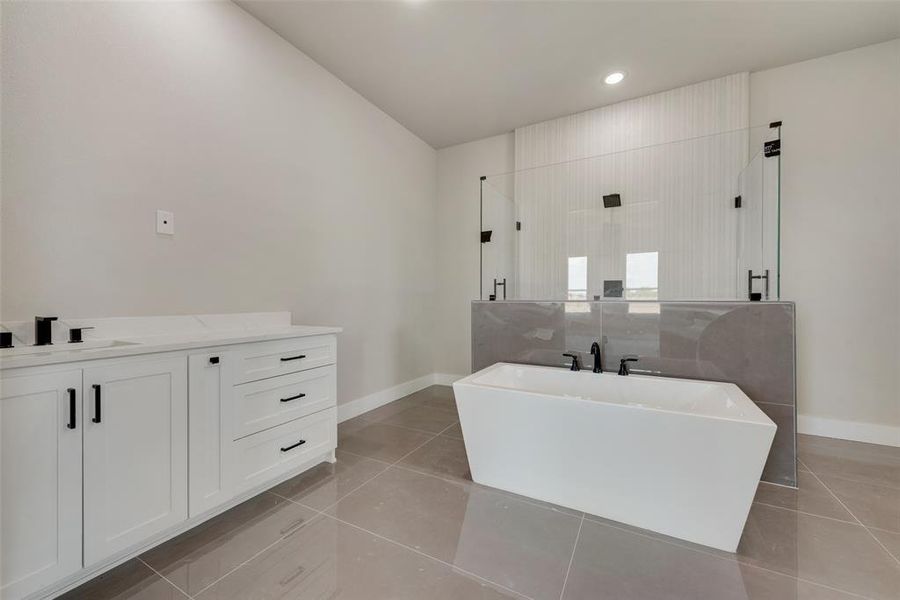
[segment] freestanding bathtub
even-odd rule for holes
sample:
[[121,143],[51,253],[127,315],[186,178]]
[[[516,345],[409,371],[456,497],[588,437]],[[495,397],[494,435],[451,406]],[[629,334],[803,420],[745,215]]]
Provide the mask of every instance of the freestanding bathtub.
[[453,383],[473,481],[733,553],[737,547],[777,426],[734,384],[608,373],[574,372],[561,368],[498,363]]

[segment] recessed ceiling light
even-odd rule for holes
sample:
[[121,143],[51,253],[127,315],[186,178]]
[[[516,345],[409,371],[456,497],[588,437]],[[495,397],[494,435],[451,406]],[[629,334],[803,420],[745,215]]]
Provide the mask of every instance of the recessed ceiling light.
[[605,83],[609,85],[617,84],[623,80],[626,75],[622,72],[617,71],[611,73],[605,77]]

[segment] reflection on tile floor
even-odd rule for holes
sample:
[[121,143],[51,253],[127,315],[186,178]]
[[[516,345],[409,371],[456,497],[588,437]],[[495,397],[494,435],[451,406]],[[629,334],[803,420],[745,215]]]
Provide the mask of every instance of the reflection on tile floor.
[[900,449],[800,435],[800,473],[799,490],[761,483],[737,554],[725,553],[472,483],[451,387],[434,386],[340,425],[338,463],[318,466],[111,571],[64,596],[68,600],[278,599],[457,600],[506,598],[565,599],[835,600],[858,598],[900,599]]

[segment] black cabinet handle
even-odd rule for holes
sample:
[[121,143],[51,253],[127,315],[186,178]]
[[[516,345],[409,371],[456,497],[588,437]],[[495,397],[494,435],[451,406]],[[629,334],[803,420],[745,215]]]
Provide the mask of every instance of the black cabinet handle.
[[98,384],[93,384],[92,387],[94,391],[95,413],[94,417],[92,417],[92,422],[97,423],[101,423],[101,386]]
[[294,396],[289,397],[280,399],[280,402],[284,403],[287,402],[305,397],[306,395],[305,393],[301,393]]
[[209,363],[215,365],[219,364],[220,361],[220,357],[216,356],[214,356],[209,358]]
[[306,358],[306,355],[300,355],[289,357],[284,357],[280,358],[280,361],[284,362],[302,359]]
[[306,440],[301,439],[296,443],[289,446],[280,448],[281,452],[287,452],[306,443]]
[[69,396],[69,421],[67,424],[68,429],[76,429],[76,390],[73,388],[68,388],[67,392]]

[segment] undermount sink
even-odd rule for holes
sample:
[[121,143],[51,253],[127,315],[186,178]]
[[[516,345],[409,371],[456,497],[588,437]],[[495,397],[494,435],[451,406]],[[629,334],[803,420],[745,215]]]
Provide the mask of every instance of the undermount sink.
[[0,357],[9,357],[27,355],[103,349],[108,348],[136,345],[136,342],[129,342],[118,340],[89,340],[79,343],[69,343],[63,342],[50,345],[34,346],[18,346],[11,348],[0,349]]

